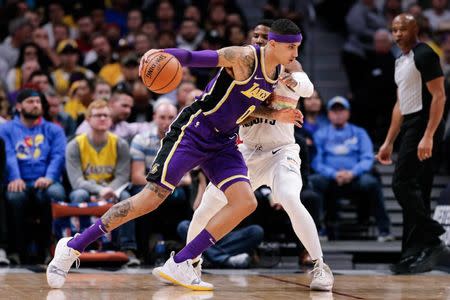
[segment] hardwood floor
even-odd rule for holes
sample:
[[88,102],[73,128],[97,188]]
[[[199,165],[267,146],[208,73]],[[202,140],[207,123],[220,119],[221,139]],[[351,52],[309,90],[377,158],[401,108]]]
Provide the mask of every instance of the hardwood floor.
[[70,274],[64,288],[57,290],[48,289],[44,273],[12,273],[6,272],[0,275],[0,299],[45,299],[49,300],[80,299],[123,299],[127,300],[144,299],[161,300],[168,299],[172,300],[215,299],[310,299],[317,300],[340,299],[387,299],[391,300],[404,299],[450,299],[450,275],[442,275],[396,276],[382,275],[337,275],[333,293],[313,292],[309,290],[309,277],[304,274],[243,274],[237,273],[233,275],[204,275],[204,280],[211,282],[215,285],[215,290],[211,292],[193,292],[181,287],[169,286],[159,282],[150,275],[144,274],[116,274],[107,272],[87,274]]

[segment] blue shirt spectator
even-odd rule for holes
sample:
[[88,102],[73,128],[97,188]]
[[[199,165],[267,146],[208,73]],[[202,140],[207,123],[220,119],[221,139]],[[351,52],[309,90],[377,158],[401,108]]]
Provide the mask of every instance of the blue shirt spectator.
[[[26,211],[30,211],[40,219],[39,226],[43,232],[42,239],[37,241],[43,253],[49,253],[50,241],[48,237],[51,233],[51,216],[50,201],[65,201],[65,191],[60,182],[65,155],[66,138],[62,128],[43,119],[43,112],[41,94],[31,89],[24,89],[18,93],[16,108],[19,114],[14,119],[0,126],[0,137],[4,139],[6,147],[7,165],[7,173],[6,177],[7,185],[6,200],[8,204],[8,242],[10,255],[15,258],[15,263],[20,264],[22,258],[29,256],[27,252],[30,235],[23,234],[27,231],[26,224]],[[32,205],[32,210],[26,209]]]
[[384,199],[380,182],[374,175],[372,171],[374,160],[373,145],[367,133],[364,129],[348,123],[350,116],[350,105],[348,100],[340,96],[336,96],[327,102],[328,115],[331,124],[317,131],[314,135],[314,140],[317,150],[312,166],[317,173],[309,178],[314,189],[321,197],[322,201],[326,203],[327,221],[332,222],[337,218],[338,197],[346,196],[356,201],[358,208],[358,223],[362,224],[368,221],[371,207],[375,208],[374,212],[379,232],[379,241],[393,240],[390,234],[390,221],[384,206]]
[[[314,135],[314,142],[318,151],[313,161],[313,168],[320,174],[329,178],[335,178],[340,170],[349,170],[354,176],[358,177],[363,173],[368,172],[372,169],[374,161],[373,145],[367,133],[364,129],[346,122],[335,124],[330,124],[317,131]],[[340,116],[340,114],[346,114],[350,107],[348,101],[341,97],[336,97],[328,102],[329,109],[335,106],[342,106],[343,110],[336,113],[334,109],[329,114],[338,114],[337,118],[342,119],[346,116]]]

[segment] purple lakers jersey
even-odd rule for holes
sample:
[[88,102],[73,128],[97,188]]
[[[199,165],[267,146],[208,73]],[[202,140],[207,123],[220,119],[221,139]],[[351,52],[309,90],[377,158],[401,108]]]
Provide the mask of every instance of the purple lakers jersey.
[[202,113],[216,132],[226,134],[231,134],[236,132],[240,123],[268,98],[273,91],[274,85],[276,81],[269,78],[265,71],[264,60],[264,49],[257,46],[250,46],[254,52],[255,58],[254,69],[252,75],[247,79],[243,81],[239,81],[230,76],[223,67],[214,78],[208,84],[204,92],[197,101],[202,109]]

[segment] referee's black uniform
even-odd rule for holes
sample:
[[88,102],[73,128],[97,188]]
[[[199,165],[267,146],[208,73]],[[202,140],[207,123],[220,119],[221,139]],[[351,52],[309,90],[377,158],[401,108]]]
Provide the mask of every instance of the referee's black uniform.
[[416,254],[424,249],[436,246],[440,244],[439,236],[445,232],[442,226],[431,218],[430,197],[433,179],[433,160],[437,155],[437,150],[442,141],[444,125],[442,120],[434,135],[432,158],[420,161],[417,152],[418,146],[424,134],[428,121],[432,96],[428,90],[426,83],[443,75],[438,55],[426,43],[419,43],[407,54],[402,54],[395,62],[395,79],[398,89],[400,110],[403,117],[400,133],[402,137],[393,179],[393,188],[396,198],[402,207],[403,217],[402,258]]

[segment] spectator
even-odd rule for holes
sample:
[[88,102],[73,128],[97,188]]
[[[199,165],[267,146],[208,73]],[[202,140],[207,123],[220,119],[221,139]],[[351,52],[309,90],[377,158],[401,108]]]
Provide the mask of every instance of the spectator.
[[[0,136],[0,182],[3,182],[5,172],[6,162],[6,158],[5,145],[4,141]],[[4,195],[3,188],[4,187],[0,186],[0,225],[2,227],[6,225],[6,222],[3,221],[5,216],[3,196]],[[9,259],[7,258],[6,251],[2,248],[0,248],[0,266],[3,266],[11,264],[10,263]],[[2,232],[4,232],[4,230],[0,230],[1,237],[1,241],[3,244],[3,236]]]
[[[108,132],[112,124],[111,115],[111,110],[105,100],[96,100],[88,106],[86,113],[86,119],[91,129],[89,133],[79,135],[68,144],[66,151],[66,167],[70,183],[73,189],[69,196],[70,202],[75,203],[97,201],[101,199],[115,202],[126,199],[131,195],[123,188],[128,183],[130,171],[130,163],[129,148],[127,142],[116,135]],[[125,224],[119,228],[119,238],[121,250],[126,251],[132,264],[137,266],[139,263],[134,252],[136,249],[134,222],[130,222],[129,224]]]
[[78,62],[79,58],[79,52],[77,44],[74,40],[65,40],[59,43],[56,51],[60,57],[61,63],[60,67],[51,73],[51,77],[55,85],[56,92],[61,95],[65,97],[70,86],[70,79],[73,73],[80,73],[84,75],[87,79],[93,79],[95,75],[93,72],[83,67],[79,66]]
[[49,37],[47,32],[45,29],[38,27],[40,28],[35,28],[32,33],[32,42],[33,42],[37,45],[38,45],[41,50],[46,57],[47,62],[48,66],[46,65],[47,68],[52,68],[58,66],[59,66],[60,62],[59,58],[55,51],[50,45]]
[[127,20],[127,26],[128,32],[126,38],[130,43],[134,44],[135,42],[136,36],[141,30],[143,24],[143,20],[142,11],[138,9],[132,9],[128,11]]
[[89,14],[85,13],[84,13],[80,15],[79,15],[76,21],[76,22],[78,29],[78,36],[76,40],[77,45],[81,53],[84,54],[88,52],[88,51],[92,49],[92,44],[91,44],[93,33],[94,35],[94,26],[92,18]]
[[29,41],[31,36],[32,28],[30,22],[25,18],[21,17],[13,20],[9,23],[8,29],[10,34],[3,42],[0,46],[0,58],[6,62],[9,69],[15,66],[19,57],[19,50],[23,44]]
[[48,111],[47,113],[48,117],[48,121],[49,121],[61,127],[64,131],[67,138],[70,139],[75,133],[76,128],[76,124],[74,120],[66,113],[62,109],[62,104],[61,97],[56,94],[56,93],[52,91],[48,91],[44,94],[48,103]]
[[152,94],[148,88],[141,81],[137,81],[133,84],[132,91],[132,96],[134,100],[134,104],[132,108],[130,117],[128,119],[129,122],[151,122],[153,118],[153,104],[154,102]]
[[175,11],[171,2],[166,0],[162,0],[164,1],[160,1],[156,9],[156,24],[157,28],[161,31],[164,31],[175,32],[177,28],[177,26],[175,18]]
[[85,113],[88,106],[93,100],[92,95],[92,83],[88,80],[86,78],[82,78],[73,82],[70,87],[69,93],[70,99],[66,103],[64,107],[64,111],[78,124],[80,124],[84,118]]
[[64,164],[64,152],[66,141],[63,130],[57,126],[46,121],[42,118],[43,114],[41,99],[39,93],[30,89],[25,89],[18,94],[16,107],[18,114],[15,118],[0,127],[0,135],[5,141],[7,152],[7,189],[6,198],[8,206],[9,234],[9,241],[10,253],[19,260],[15,262],[20,264],[20,258],[27,256],[26,236],[24,232],[28,231],[25,226],[25,209],[32,204],[43,228],[43,235],[40,240],[44,251],[48,251],[50,244],[51,220],[50,201],[65,201],[65,191],[60,181]]
[[[44,59],[43,54],[39,46],[32,42],[23,44],[19,51],[19,57],[16,64],[14,68],[9,71],[7,75],[6,82],[8,91],[11,93],[21,88],[24,83],[28,82],[31,72],[35,71],[42,68],[46,68],[50,61]],[[32,64],[25,64],[32,61]],[[28,74],[24,77],[24,72]]]
[[440,29],[443,24],[443,23],[447,23],[450,22],[450,11],[447,9],[448,5],[448,1],[446,0],[432,0],[431,3],[431,8],[426,9],[423,11],[423,15],[427,18],[430,24],[431,28],[432,31],[436,31]]
[[232,25],[226,28],[226,30],[225,37],[226,35],[227,39],[228,46],[242,46],[245,44],[246,40],[246,34],[242,27],[236,25]]
[[110,86],[115,86],[121,82],[125,82],[132,87],[132,83],[139,79],[138,70],[139,65],[139,61],[138,57],[134,54],[128,54],[121,59],[120,63],[114,63],[114,62],[104,66],[100,71],[99,76],[102,80],[106,81]]
[[189,50],[196,50],[200,44],[203,39],[205,34],[203,30],[200,29],[198,24],[196,20],[190,19],[184,19],[181,24],[178,34],[176,38],[178,48]]
[[187,106],[189,101],[188,97],[187,97],[189,93],[195,89],[196,89],[196,87],[194,83],[187,81],[181,82],[177,89],[176,94],[177,103],[176,104],[178,111],[180,111],[185,107]]
[[135,51],[138,57],[142,57],[149,49],[154,48],[153,43],[154,43],[149,37],[147,34],[140,32],[135,35],[134,45]]
[[358,215],[358,223],[362,224],[366,221],[368,208],[375,207],[375,215],[379,232],[379,241],[393,240],[390,234],[390,222],[384,206],[384,199],[380,182],[372,173],[374,158],[372,143],[365,130],[348,122],[350,115],[350,105],[347,99],[337,96],[328,101],[327,107],[330,124],[314,133],[314,140],[317,150],[317,154],[313,160],[312,166],[317,173],[310,178],[315,191],[317,191],[326,202],[326,211],[329,221],[335,221],[337,210],[338,195],[349,195],[357,197]]
[[69,17],[65,17],[65,13],[64,8],[62,3],[58,1],[52,1],[47,5],[49,22],[42,27],[47,31],[49,38],[51,48],[55,48],[61,40],[59,38],[59,34],[63,27],[66,32],[64,39],[74,38],[75,34],[74,30],[68,26],[69,22],[70,24]]
[[[111,132],[117,135],[128,142],[130,142],[137,133],[144,132],[148,128],[148,124],[144,123],[129,123],[126,121],[130,116],[134,101],[132,97],[128,88],[121,88],[122,84],[113,92],[110,100],[108,102],[109,107],[111,112],[112,126],[109,128]],[[89,122],[85,121],[76,129],[76,134],[86,133],[90,132]]]
[[300,104],[300,109],[304,115],[304,120],[302,128],[295,127],[295,136],[301,138],[305,141],[307,148],[308,154],[309,160],[310,158],[309,164],[314,157],[316,153],[313,137],[314,133],[320,129],[328,125],[329,121],[326,114],[323,101],[318,91],[314,90],[313,94],[309,97],[305,98]]
[[373,142],[377,145],[381,145],[389,127],[389,119],[388,117],[391,113],[397,97],[396,88],[394,77],[395,59],[398,55],[399,48],[393,46],[393,39],[391,33],[385,29],[378,29],[374,36],[374,51],[367,52],[368,61],[367,88],[367,98],[364,107],[364,114],[361,118],[360,122],[368,132]]
[[364,94],[366,85],[364,74],[367,74],[367,58],[364,51],[373,50],[373,39],[375,31],[386,26],[385,20],[381,13],[377,10],[374,0],[358,0],[351,8],[346,17],[346,21],[348,34],[347,40],[343,47],[342,60],[348,79],[352,96],[355,102],[361,102],[353,107],[356,116],[359,112],[359,107],[363,107],[365,98]]
[[98,79],[95,84],[94,91],[93,99],[97,100],[98,99],[102,99],[108,102],[111,97],[111,92],[112,94],[111,87],[106,82],[100,79]]
[[[96,74],[97,74],[101,71],[103,67],[109,64],[115,64],[116,62],[115,57],[114,59],[111,46],[108,40],[105,36],[100,34],[93,35],[92,41],[93,51],[95,53],[96,59],[92,62],[87,65],[87,68]],[[110,76],[112,74],[105,74],[104,77]],[[100,73],[99,76],[102,77],[102,73]],[[116,71],[118,68],[116,66]]]
[[8,99],[6,95],[6,93],[2,85],[0,83],[0,124],[2,124],[6,122],[6,121],[10,119],[9,111],[9,107],[10,107]]
[[53,88],[51,83],[51,79],[49,74],[40,70],[39,70],[32,72],[29,78],[28,82],[34,85],[38,88],[40,92],[44,93],[48,92],[53,91]]

